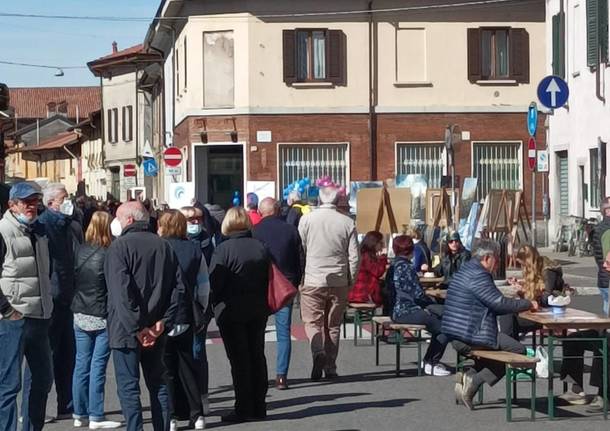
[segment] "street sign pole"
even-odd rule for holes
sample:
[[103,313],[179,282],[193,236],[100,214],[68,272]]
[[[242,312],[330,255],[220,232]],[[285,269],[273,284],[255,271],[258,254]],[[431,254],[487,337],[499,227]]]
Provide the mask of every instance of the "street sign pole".
[[532,172],[532,246],[535,247],[536,245],[536,210],[535,212],[536,203],[535,205],[536,199],[536,173],[534,169]]

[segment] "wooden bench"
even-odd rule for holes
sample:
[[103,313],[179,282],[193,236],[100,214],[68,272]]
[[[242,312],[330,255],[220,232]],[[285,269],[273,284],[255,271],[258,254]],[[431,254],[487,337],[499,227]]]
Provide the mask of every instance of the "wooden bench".
[[[504,364],[506,368],[506,418],[508,422],[512,422],[512,403],[513,399],[517,399],[517,389],[518,375],[527,376],[531,384],[530,420],[535,422],[536,383],[536,365],[539,361],[539,359],[515,353],[503,351],[485,350],[478,350],[474,349],[465,357],[477,360],[484,360],[496,362]],[[483,404],[483,386],[481,386],[479,392],[479,403]],[[459,353],[458,355],[458,369],[461,369],[463,363],[459,361]]]
[[[376,366],[379,366],[379,353],[380,341],[386,331],[395,334],[396,344],[396,375],[400,376],[400,364],[401,346],[406,342],[415,342],[417,345],[418,356],[417,361],[417,372],[420,377],[422,373],[422,369],[421,365],[422,357],[421,345],[428,339],[421,337],[421,331],[426,329],[425,325],[405,324],[394,323],[389,316],[375,316],[372,320],[375,326],[374,332],[376,352]],[[405,337],[405,333],[409,334]]]
[[[366,322],[372,322],[377,308],[377,305],[373,303],[349,303],[344,314],[343,325],[344,339],[347,335],[347,328],[348,312],[353,311],[354,337],[354,345],[357,345],[358,334],[362,339],[362,325]],[[373,324],[371,323],[371,346],[374,342],[373,327],[372,329]]]

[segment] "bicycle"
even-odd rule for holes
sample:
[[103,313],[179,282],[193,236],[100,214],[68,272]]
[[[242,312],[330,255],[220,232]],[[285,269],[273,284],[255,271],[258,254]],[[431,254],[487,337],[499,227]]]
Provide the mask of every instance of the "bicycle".
[[597,219],[593,218],[588,219],[576,216],[570,216],[573,220],[568,241],[568,256],[575,256],[578,250],[579,257],[592,256],[593,252],[591,241],[591,234],[597,222]]

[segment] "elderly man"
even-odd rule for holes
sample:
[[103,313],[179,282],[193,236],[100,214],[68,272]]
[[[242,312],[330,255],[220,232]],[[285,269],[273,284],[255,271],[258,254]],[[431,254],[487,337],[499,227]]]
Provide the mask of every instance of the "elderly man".
[[[282,273],[295,287],[299,286],[302,278],[304,258],[300,236],[296,228],[279,218],[280,206],[274,198],[264,198],[259,205],[259,212],[263,218],[253,231],[253,237],[259,240],[265,244],[273,261]],[[279,310],[275,315],[275,322],[277,337],[276,388],[282,390],[288,388],[287,377],[291,353],[291,327],[292,303]]]
[[9,196],[9,208],[0,222],[0,266],[2,270],[0,281],[0,312],[2,316],[0,323],[0,343],[2,350],[0,357],[0,429],[14,431],[17,427],[17,407],[16,398],[21,386],[21,371],[22,359],[24,355],[32,371],[31,375],[32,387],[26,396],[30,408],[22,410],[24,417],[24,429],[41,430],[44,425],[45,413],[48,394],[51,388],[53,377],[51,350],[49,342],[49,328],[53,305],[50,286],[48,241],[40,224],[35,222],[37,215],[37,208],[42,194],[37,184],[28,182],[13,184]]
[[354,222],[348,217],[337,212],[338,188],[331,186],[319,189],[320,208],[302,216],[299,226],[299,230],[306,258],[304,284],[301,290],[301,311],[306,333],[310,342],[313,359],[311,379],[315,381],[321,379],[323,371],[327,379],[337,378],[336,363],[339,347],[340,325],[347,302],[349,288],[355,280],[359,259],[357,236]]
[[598,272],[597,283],[603,302],[603,311],[607,316],[609,312],[608,290],[609,286],[610,275],[603,267],[605,257],[610,250],[610,197],[606,197],[602,202],[600,209],[603,217],[602,222],[597,225],[594,230],[592,236],[592,244],[595,260],[598,267]]
[[[72,400],[72,379],[75,361],[75,342],[73,326],[73,314],[70,308],[74,294],[74,250],[76,245],[82,242],[82,228],[79,223],[73,220],[74,207],[63,184],[51,183],[43,188],[43,204],[46,209],[39,217],[39,222],[43,225],[49,240],[49,250],[51,262],[51,286],[54,305],[49,332],[51,347],[53,354],[53,364],[55,385],[57,396],[57,417],[62,419],[71,417],[73,411]],[[26,377],[24,387],[24,394],[29,392],[29,371],[26,371]],[[27,402],[24,398],[25,409],[27,409]]]
[[[464,264],[454,276],[449,286],[442,319],[442,332],[451,340],[456,351],[466,355],[474,348],[480,348],[507,351],[525,355],[525,346],[507,335],[498,332],[497,315],[516,313],[530,309],[537,310],[539,305],[534,301],[507,298],[495,286],[492,275],[496,268],[499,258],[499,246],[491,240],[481,240],[472,260]],[[491,361],[477,360],[474,367],[465,374],[457,373],[456,397],[468,407],[473,410],[473,398],[481,385],[486,382],[491,386],[498,382],[505,374],[505,366]]]
[[142,407],[140,401],[140,364],[150,396],[153,430],[166,431],[170,424],[168,395],[165,380],[165,369],[162,362],[165,322],[170,324],[184,290],[177,259],[168,242],[149,231],[148,213],[140,201],[131,201],[120,206],[116,212],[122,231],[121,236],[109,247],[105,263],[105,275],[108,288],[108,322],[109,345],[112,351],[119,398],[128,431],[143,431]]

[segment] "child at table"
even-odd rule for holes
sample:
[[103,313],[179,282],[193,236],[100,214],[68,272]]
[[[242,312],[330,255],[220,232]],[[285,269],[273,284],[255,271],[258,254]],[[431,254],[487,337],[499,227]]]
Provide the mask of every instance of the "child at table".
[[361,260],[355,284],[348,296],[348,301],[352,303],[374,303],[378,306],[383,305],[383,299],[381,291],[381,279],[384,275],[387,269],[388,261],[386,254],[382,251],[384,247],[383,236],[380,232],[372,231],[367,233],[363,239],[360,250],[361,256]]

